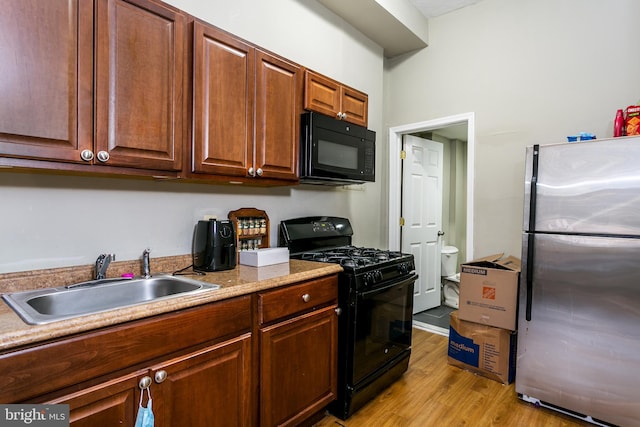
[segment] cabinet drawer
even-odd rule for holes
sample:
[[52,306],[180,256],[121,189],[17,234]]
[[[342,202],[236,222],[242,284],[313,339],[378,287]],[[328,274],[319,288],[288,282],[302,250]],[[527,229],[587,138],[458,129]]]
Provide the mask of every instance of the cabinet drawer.
[[336,274],[328,277],[259,294],[258,298],[259,320],[261,324],[271,322],[275,320],[318,308],[333,303],[337,303],[338,289],[338,279]]

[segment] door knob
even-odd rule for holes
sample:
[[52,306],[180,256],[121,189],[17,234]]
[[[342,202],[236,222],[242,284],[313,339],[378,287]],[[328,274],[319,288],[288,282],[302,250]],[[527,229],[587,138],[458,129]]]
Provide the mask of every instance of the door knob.
[[156,383],[162,383],[167,377],[167,372],[164,370],[160,370],[155,373],[154,378]]
[[94,156],[94,153],[90,150],[86,149],[82,151],[80,155],[82,160],[86,161],[90,161],[93,160]]
[[151,387],[150,386],[152,382],[151,378],[148,376],[146,376],[141,379],[140,378],[139,385],[138,383],[140,389],[143,390],[149,387]]
[[438,231],[437,235],[439,236],[443,236],[445,233],[442,231]]
[[108,161],[110,157],[109,153],[106,151],[99,151],[97,155],[97,159],[101,162],[103,162],[103,163]]

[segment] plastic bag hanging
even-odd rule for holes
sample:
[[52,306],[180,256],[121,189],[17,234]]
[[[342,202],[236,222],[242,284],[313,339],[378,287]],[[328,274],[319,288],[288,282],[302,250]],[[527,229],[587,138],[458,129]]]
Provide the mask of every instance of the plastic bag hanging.
[[[147,387],[141,390],[141,394],[138,412],[136,418],[135,427],[154,427],[154,415],[152,409],[152,399],[150,393],[150,389],[151,388]],[[143,396],[145,389],[148,394],[148,400],[146,408],[142,406]]]

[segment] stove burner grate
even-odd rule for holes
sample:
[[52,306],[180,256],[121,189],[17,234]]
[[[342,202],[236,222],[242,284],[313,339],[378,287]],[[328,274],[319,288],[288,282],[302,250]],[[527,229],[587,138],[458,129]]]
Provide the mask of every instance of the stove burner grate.
[[337,263],[344,267],[357,268],[386,262],[404,256],[401,252],[351,246],[335,248],[330,249],[305,252],[300,255],[301,259],[323,262]]

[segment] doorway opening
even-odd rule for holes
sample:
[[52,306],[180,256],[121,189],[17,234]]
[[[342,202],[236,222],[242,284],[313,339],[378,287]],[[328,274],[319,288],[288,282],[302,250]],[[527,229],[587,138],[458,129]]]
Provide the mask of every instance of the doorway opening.
[[[440,248],[447,246],[455,246],[459,251],[458,264],[473,258],[473,222],[475,135],[475,120],[474,113],[466,113],[433,120],[392,127],[389,132],[389,248],[393,250],[403,250],[403,232],[409,232],[407,227],[401,227],[401,219],[409,214],[403,210],[403,199],[414,197],[403,184],[403,161],[400,154],[404,147],[403,138],[409,135],[441,142],[444,146],[447,154],[443,163],[445,176],[454,178],[443,180],[443,192],[442,239],[438,241],[437,259],[438,267],[440,262]],[[442,327],[442,319],[435,321],[433,325],[419,321],[414,325],[444,335],[448,335],[448,314],[451,310],[444,304],[432,308],[440,318],[444,316],[439,313],[444,313],[446,328]],[[434,265],[436,251],[431,250],[428,259],[417,261],[417,265]],[[424,312],[413,317],[428,319],[434,317],[426,317]],[[433,274],[433,268],[426,268],[426,274]],[[436,279],[440,284],[440,276]]]

